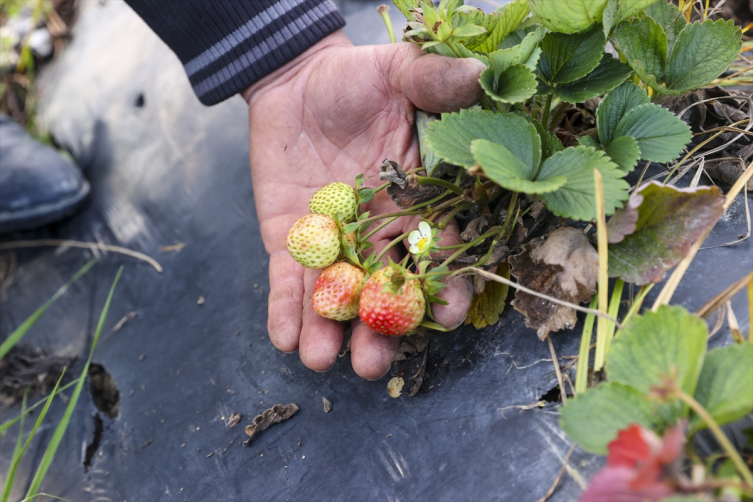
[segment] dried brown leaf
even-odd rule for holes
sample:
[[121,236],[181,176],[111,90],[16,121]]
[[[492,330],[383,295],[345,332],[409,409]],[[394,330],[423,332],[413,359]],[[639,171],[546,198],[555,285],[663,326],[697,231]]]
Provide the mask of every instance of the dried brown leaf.
[[623,208],[618,209],[607,224],[608,243],[617,243],[622,241],[626,236],[635,232],[638,219],[638,208],[643,201],[643,196],[638,193],[634,193],[629,199]]
[[[520,254],[510,257],[511,273],[516,278],[518,283],[535,291],[572,303],[579,304],[590,300],[596,291],[598,267],[598,254],[581,231],[568,227],[555,230],[548,238],[537,238],[523,246],[523,250]],[[526,326],[535,329],[539,338],[543,341],[550,332],[574,327],[577,321],[576,311],[570,307],[559,305],[517,290],[512,306],[526,316],[525,322]]]
[[255,435],[265,430],[272,425],[288,419],[299,411],[299,407],[293,403],[287,405],[277,404],[266,410],[261,414],[256,416],[251,425],[246,426],[245,431],[249,437],[244,443],[245,446],[253,439]]
[[327,398],[323,397],[322,396],[323,406],[323,410],[325,413],[329,413],[332,409],[332,404]]
[[433,185],[417,185],[413,186],[409,183],[408,176],[396,162],[385,160],[380,175],[380,180],[392,182],[386,191],[399,208],[404,210],[415,205],[439,196],[445,191],[443,188]]
[[238,413],[233,413],[230,414],[230,415],[227,423],[228,427],[233,427],[239,423],[241,421],[242,415]]

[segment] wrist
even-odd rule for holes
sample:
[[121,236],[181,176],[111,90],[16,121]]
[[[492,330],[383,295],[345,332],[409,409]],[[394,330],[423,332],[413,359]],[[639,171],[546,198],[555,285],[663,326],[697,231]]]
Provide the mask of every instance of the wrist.
[[249,106],[254,98],[266,89],[278,86],[290,80],[296,75],[313,60],[320,57],[330,49],[341,47],[352,47],[352,43],[342,30],[338,30],[333,33],[325,37],[295,58],[284,65],[247,88],[240,93]]

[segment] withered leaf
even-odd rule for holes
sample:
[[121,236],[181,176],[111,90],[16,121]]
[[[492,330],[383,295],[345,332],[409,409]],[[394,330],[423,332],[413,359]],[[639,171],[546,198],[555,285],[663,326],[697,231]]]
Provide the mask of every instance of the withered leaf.
[[325,413],[329,413],[332,409],[332,404],[327,398],[323,397],[322,396],[323,405],[323,409]]
[[422,185],[418,184],[413,186],[409,183],[408,176],[397,163],[393,161],[385,160],[382,166],[380,174],[380,179],[384,181],[389,181],[392,183],[387,188],[387,193],[400,209],[406,209],[420,203],[436,197],[442,194],[445,190],[441,187],[433,185]]
[[692,243],[718,220],[723,212],[724,198],[717,187],[702,187],[681,189],[655,182],[644,185],[634,197],[643,196],[643,201],[634,209],[630,209],[630,203],[624,209],[617,211],[611,220],[618,219],[612,226],[621,226],[620,219],[631,219],[638,215],[635,225],[635,231],[618,242],[609,245],[609,274],[613,277],[619,277],[626,282],[642,285],[661,281],[669,269],[677,265],[687,253]]
[[[508,285],[492,281],[488,281],[480,294],[474,295],[464,324],[472,324],[478,330],[497,323],[501,314],[504,310],[505,302],[508,292]],[[510,275],[509,266],[507,262],[503,262],[497,266],[495,273],[500,276],[509,279]]]
[[231,413],[228,419],[227,423],[228,427],[233,427],[239,423],[242,417],[241,414],[237,413]]
[[608,238],[608,243],[617,243],[622,241],[626,236],[635,232],[638,219],[638,208],[643,201],[643,196],[639,193],[634,193],[629,199],[623,208],[617,210],[606,225]]
[[249,438],[243,443],[246,445],[259,433],[265,430],[272,425],[288,419],[299,411],[299,407],[293,403],[287,405],[277,404],[266,410],[261,414],[256,416],[251,425],[246,426],[245,431]]
[[[510,257],[511,273],[516,278],[518,283],[536,291],[568,302],[578,304],[590,300],[595,293],[598,273],[598,254],[581,231],[568,227],[556,230],[548,238],[537,238],[524,245],[520,254]],[[577,321],[576,310],[520,291],[516,291],[515,298],[511,304],[517,310],[526,316],[525,322],[526,326],[535,329],[539,338],[544,340],[550,332],[574,327]]]

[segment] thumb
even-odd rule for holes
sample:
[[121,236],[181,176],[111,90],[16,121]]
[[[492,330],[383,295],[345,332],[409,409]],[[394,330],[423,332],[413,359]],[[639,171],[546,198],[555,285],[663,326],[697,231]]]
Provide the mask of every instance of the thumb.
[[483,63],[473,58],[454,58],[425,53],[416,45],[410,44],[411,48],[410,53],[400,68],[399,82],[403,95],[413,103],[416,107],[425,111],[437,113],[456,111],[470,106],[479,101],[483,93],[478,80],[480,74],[486,67]]

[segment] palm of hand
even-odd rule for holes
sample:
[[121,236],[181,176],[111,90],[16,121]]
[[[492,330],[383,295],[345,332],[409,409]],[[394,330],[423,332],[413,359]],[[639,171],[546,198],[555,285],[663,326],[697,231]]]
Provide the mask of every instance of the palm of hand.
[[[414,68],[406,66],[419,55],[411,45],[353,47],[343,34],[329,36],[328,46],[301,61],[270,85],[255,91],[250,100],[250,155],[255,199],[262,237],[270,257],[269,333],[274,345],[286,352],[299,348],[302,361],[310,368],[321,371],[334,365],[342,343],[343,324],[318,316],[311,307],[310,296],[318,271],[305,269],[293,261],[286,249],[286,233],[297,219],[308,213],[308,202],[312,194],[327,183],[341,181],[352,184],[358,174],[365,174],[367,186],[376,186],[382,159],[390,158],[407,169],[419,166],[418,145],[413,133],[413,105],[406,95],[411,93]],[[375,334],[356,319],[351,344],[353,366],[357,373],[367,378],[377,378],[388,370],[399,339]],[[403,217],[384,228],[371,239],[376,251],[417,221]],[[374,215],[398,210],[386,193],[381,192],[365,207]],[[445,324],[456,325],[465,315],[467,288],[461,288],[454,312],[448,312]]]

